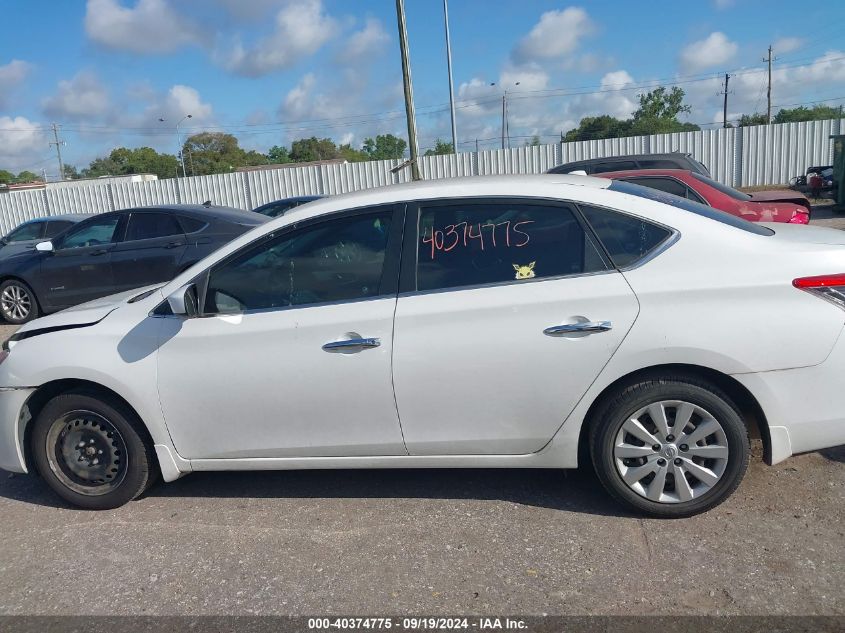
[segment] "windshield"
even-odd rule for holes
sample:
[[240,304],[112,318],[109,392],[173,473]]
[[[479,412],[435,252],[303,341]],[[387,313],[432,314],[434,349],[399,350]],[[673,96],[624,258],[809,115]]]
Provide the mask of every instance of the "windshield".
[[754,234],[767,236],[775,234],[771,229],[747,221],[738,217],[691,200],[658,190],[627,182],[614,180],[609,187],[610,190],[617,191],[667,204],[681,209]]
[[752,199],[751,195],[746,194],[726,185],[724,185],[704,175],[692,172],[692,176],[704,183],[737,200],[744,201],[748,201]]

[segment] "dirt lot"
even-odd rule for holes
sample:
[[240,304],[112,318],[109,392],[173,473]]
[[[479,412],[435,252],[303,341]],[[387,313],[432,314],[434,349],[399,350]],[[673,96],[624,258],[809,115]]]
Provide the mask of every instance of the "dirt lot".
[[[174,483],[156,486],[143,498],[114,512],[81,512],[63,505],[37,477],[0,474],[0,614],[453,614],[457,613],[562,614],[845,614],[845,447],[795,457],[772,468],[762,464],[758,453],[741,487],[727,503],[700,517],[674,521],[643,520],[624,513],[605,496],[592,474],[580,472],[479,470],[194,474]],[[844,221],[819,214],[820,223]],[[0,336],[8,336],[12,328],[1,327]]]

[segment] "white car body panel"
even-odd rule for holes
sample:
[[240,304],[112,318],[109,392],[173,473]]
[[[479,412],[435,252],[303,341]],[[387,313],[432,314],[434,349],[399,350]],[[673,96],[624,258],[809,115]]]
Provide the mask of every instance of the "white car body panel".
[[[177,450],[184,458],[212,458],[377,455],[406,455],[391,385],[391,362],[395,297],[358,302],[193,319],[162,318],[162,343],[158,354],[159,390],[163,411]],[[364,337],[380,338],[381,346],[352,354],[324,351],[321,346],[332,341]],[[184,394],[203,394],[199,397],[186,398]],[[220,421],[210,426],[209,420]]]
[[[394,387],[406,445],[411,455],[478,454],[521,454],[535,452],[547,443],[621,343],[636,318],[638,307],[636,298],[620,272],[612,272],[515,284],[400,296],[396,313]],[[548,337],[542,331],[548,327],[589,321],[610,321],[613,329],[599,333]]]
[[[72,325],[89,325],[37,335],[17,342],[0,368],[0,468],[25,473],[23,444],[28,417],[26,402],[36,388],[57,380],[82,380],[104,386],[126,400],[150,432],[166,481],[192,470],[406,467],[576,467],[578,442],[588,409],[608,386],[632,372],[659,365],[680,364],[715,370],[743,384],[759,403],[768,424],[773,462],[797,452],[845,443],[845,413],[837,406],[845,367],[844,311],[791,285],[793,278],[845,271],[843,233],[829,229],[776,225],[776,236],[757,236],[657,202],[607,190],[611,180],[548,174],[544,176],[459,179],[382,188],[313,202],[244,234],[143,300],[125,303],[140,290],[28,323],[20,332]],[[149,316],[167,296],[225,257],[263,235],[308,218],[340,210],[420,199],[458,198],[465,196],[529,197],[571,200],[623,211],[673,228],[681,236],[672,246],[643,265],[617,273],[579,277],[575,285],[587,285],[585,279],[624,279],[636,296],[634,302],[619,301],[619,288],[607,289],[607,318],[585,298],[579,308],[552,307],[547,320],[537,306],[554,305],[546,291],[562,280],[539,280],[521,286],[505,285],[503,293],[462,308],[454,298],[463,291],[442,292],[441,304],[426,302],[426,293],[398,298],[394,366],[400,421],[406,400],[410,446],[440,454],[407,455],[397,443],[397,408],[379,393],[372,408],[380,420],[366,420],[370,393],[355,402],[360,411],[344,403],[356,386],[371,378],[390,395],[391,321],[380,304],[393,304],[391,299],[349,304],[356,312],[336,313],[318,308],[293,309],[264,320],[241,317],[255,364],[237,358],[238,337],[219,333],[240,327],[219,317],[196,319]],[[542,349],[574,349],[585,342],[600,348],[583,381],[551,403],[529,400],[524,439],[507,426],[516,409],[498,415],[497,429],[479,442],[467,432],[438,423],[426,433],[422,426],[426,405],[411,381],[426,380],[420,390],[452,389],[457,393],[493,382],[498,392],[519,383],[521,398],[542,399],[554,385],[552,371],[564,380],[568,365]],[[504,308],[508,294],[529,304],[511,302],[511,310],[530,319],[524,334],[541,360],[530,362],[511,350],[472,354],[469,344],[455,357],[441,357],[425,346],[456,344],[455,323],[437,312]],[[323,415],[312,444],[306,447],[304,428],[286,447],[278,426],[278,401],[269,381],[255,384],[256,378],[302,363],[303,371],[286,374]],[[573,315],[633,324],[579,340],[547,339],[536,328],[562,322]],[[258,430],[274,441],[259,454],[226,427],[238,413],[230,398],[247,396]],[[383,339],[381,348],[346,357],[321,352],[319,345],[351,330]],[[495,319],[470,333],[471,318],[460,326],[477,341],[501,338],[515,322],[497,313]],[[414,365],[406,353],[442,363],[442,376]],[[212,450],[206,435],[220,429],[234,450]],[[349,373],[325,368],[331,359],[362,369],[349,384]],[[354,440],[350,420],[368,432],[364,439]],[[272,347],[282,344],[296,348],[288,358]],[[428,330],[415,341],[410,326]],[[488,416],[497,412],[487,402],[479,409]],[[259,337],[281,323],[289,329]],[[487,365],[501,362],[501,377]],[[450,436],[463,446],[444,447]],[[484,423],[477,418],[466,422],[477,429]],[[340,327],[352,317],[360,326]],[[443,417],[457,426],[460,415]],[[474,410],[461,404],[464,419]],[[188,359],[192,366],[180,369],[180,359]],[[203,332],[215,337],[201,343]],[[443,330],[430,322],[439,317]]]

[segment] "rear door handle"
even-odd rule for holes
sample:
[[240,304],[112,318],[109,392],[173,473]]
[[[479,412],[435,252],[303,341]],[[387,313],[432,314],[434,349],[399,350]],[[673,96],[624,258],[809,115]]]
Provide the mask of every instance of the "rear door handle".
[[98,256],[106,254],[110,252],[110,249],[101,249],[93,251],[90,254],[93,256]]
[[550,336],[556,336],[574,333],[591,333],[604,332],[612,329],[612,323],[609,321],[599,321],[595,322],[587,322],[557,325],[549,327],[543,330],[544,334]]
[[360,351],[366,349],[379,347],[381,343],[379,338],[355,338],[351,339],[334,341],[324,344],[322,347],[323,350],[328,352],[339,351]]
[[178,247],[186,245],[185,244],[185,242],[180,240],[176,240],[168,243],[164,246],[165,248],[170,249]]

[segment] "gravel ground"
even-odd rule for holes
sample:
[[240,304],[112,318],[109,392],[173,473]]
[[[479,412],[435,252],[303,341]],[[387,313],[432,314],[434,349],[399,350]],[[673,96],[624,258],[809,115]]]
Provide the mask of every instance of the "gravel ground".
[[[157,485],[143,498],[115,511],[92,513],[68,508],[36,477],[0,473],[0,614],[180,614],[451,614],[455,613],[845,615],[845,447],[798,456],[771,468],[761,463],[759,444],[743,485],[725,504],[702,516],[674,521],[644,520],[624,513],[606,497],[592,474],[572,471],[419,470],[193,474],[174,483]],[[819,213],[820,224],[845,222]],[[0,325],[3,339],[14,329]]]

